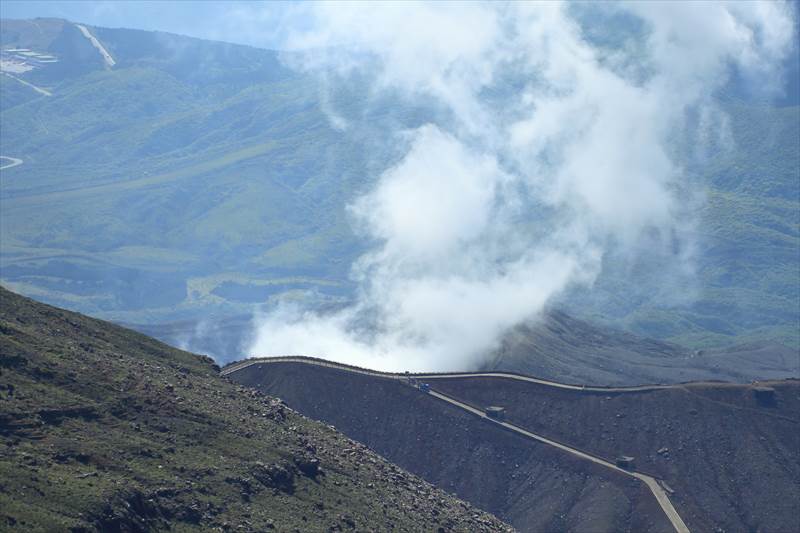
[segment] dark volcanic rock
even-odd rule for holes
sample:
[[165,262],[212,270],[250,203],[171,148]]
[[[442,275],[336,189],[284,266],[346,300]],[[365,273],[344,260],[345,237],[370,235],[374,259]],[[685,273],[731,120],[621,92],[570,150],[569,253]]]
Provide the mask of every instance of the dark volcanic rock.
[[251,470],[253,477],[266,487],[274,488],[291,494],[294,490],[294,471],[291,465],[283,465],[275,463],[269,464],[265,464],[261,462],[256,462]]
[[[510,432],[497,425],[478,418],[393,379],[375,378],[324,367],[294,363],[273,363],[251,366],[231,375],[237,381],[284,398],[292,408],[331,424],[367,446],[351,446],[342,451],[358,465],[370,464],[372,449],[408,470],[478,506],[490,510],[522,531],[598,531],[667,532],[670,526],[651,494],[641,483],[632,482],[628,477],[588,463]],[[400,469],[384,471],[384,479],[395,487],[419,490],[420,482]],[[443,518],[441,526],[446,531],[454,530]],[[340,530],[346,530],[347,524],[339,522]],[[505,405],[491,402],[484,405]]]
[[[673,502],[692,531],[713,531],[717,526],[726,531],[791,531],[800,519],[796,502],[800,500],[800,380],[770,382],[756,386],[719,383],[697,383],[665,389],[635,392],[600,392],[565,390],[523,381],[492,378],[454,379],[435,380],[433,387],[474,404],[495,403],[506,406],[509,421],[551,438],[568,443],[604,457],[628,455],[636,457],[636,467],[665,480],[675,491]],[[768,405],[761,403],[756,390],[769,388],[774,401]]]

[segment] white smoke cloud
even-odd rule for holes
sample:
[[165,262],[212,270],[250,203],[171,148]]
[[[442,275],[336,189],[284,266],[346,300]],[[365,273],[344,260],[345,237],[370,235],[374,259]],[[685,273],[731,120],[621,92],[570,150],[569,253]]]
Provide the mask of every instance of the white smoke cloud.
[[730,65],[773,78],[793,39],[790,11],[781,3],[632,2],[594,7],[627,16],[641,24],[635,41],[610,56],[584,36],[583,21],[566,5],[554,3],[410,3],[332,4],[306,4],[307,28],[291,35],[288,45],[302,53],[293,56],[293,65],[326,75],[371,74],[374,94],[391,92],[409,100],[430,102],[446,110],[448,118],[408,131],[387,132],[386,143],[408,145],[406,156],[379,176],[373,189],[349,206],[355,222],[378,245],[352,267],[360,286],[357,302],[342,311],[324,315],[294,307],[279,307],[257,318],[258,332],[250,353],[312,355],[380,369],[433,370],[467,368],[477,365],[510,327],[535,317],[552,298],[571,286],[590,287],[610,246],[634,252],[645,242],[670,242],[692,225],[683,173],[670,156],[670,136],[684,130],[686,113],[703,109],[713,92],[725,83]]

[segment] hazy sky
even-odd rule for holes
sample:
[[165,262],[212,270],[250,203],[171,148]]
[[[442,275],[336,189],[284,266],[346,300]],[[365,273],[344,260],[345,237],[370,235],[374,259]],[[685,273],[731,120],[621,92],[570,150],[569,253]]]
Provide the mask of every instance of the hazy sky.
[[41,17],[56,17],[98,26],[158,30],[196,37],[275,49],[285,38],[285,33],[290,25],[295,30],[303,24],[302,15],[292,8],[292,2],[255,2],[233,1],[224,2],[202,1],[149,1],[145,0],[129,1],[52,1],[4,0],[0,4],[0,17],[17,19]]

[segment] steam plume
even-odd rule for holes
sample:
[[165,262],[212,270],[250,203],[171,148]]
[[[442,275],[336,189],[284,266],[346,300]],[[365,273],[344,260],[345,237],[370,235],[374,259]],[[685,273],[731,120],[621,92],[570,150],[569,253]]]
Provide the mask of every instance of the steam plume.
[[[590,287],[600,270],[604,253],[613,248],[636,253],[642,246],[686,240],[692,223],[689,199],[694,197],[671,153],[671,138],[678,132],[690,135],[684,120],[688,113],[713,113],[710,96],[727,81],[730,65],[779,87],[777,68],[792,44],[793,26],[788,6],[774,2],[734,3],[664,2],[576,5],[549,3],[469,4],[403,2],[386,4],[315,4],[304,7],[310,28],[291,34],[287,46],[299,52],[292,65],[319,73],[321,79],[358,73],[372,75],[374,95],[389,91],[409,101],[434,102],[446,117],[412,130],[387,132],[387,142],[405,144],[405,157],[379,175],[373,188],[348,206],[355,224],[379,244],[352,267],[360,288],[354,305],[327,315],[283,305],[259,317],[257,336],[250,353],[314,355],[373,368],[400,370],[466,369],[475,366],[510,327],[535,317],[551,299],[569,287]],[[588,35],[595,18],[610,25],[606,38]],[[690,252],[672,257],[684,270],[692,264]]]

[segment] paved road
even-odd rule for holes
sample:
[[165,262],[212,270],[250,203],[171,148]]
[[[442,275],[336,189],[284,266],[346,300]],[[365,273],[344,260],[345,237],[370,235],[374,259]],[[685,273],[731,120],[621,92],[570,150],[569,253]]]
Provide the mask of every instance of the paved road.
[[299,362],[331,367],[368,375],[392,378],[403,378],[409,376],[419,379],[430,380],[452,378],[478,378],[483,377],[494,378],[511,379],[544,385],[567,390],[602,392],[638,392],[683,387],[683,385],[650,385],[619,387],[603,387],[561,383],[523,375],[501,372],[470,372],[448,373],[415,373],[411,374],[383,372],[360,368],[320,359],[300,356],[281,356],[265,358],[251,358],[229,365],[221,371],[224,375],[248,366],[265,362]]
[[5,170],[22,164],[23,160],[22,159],[6,156],[0,156],[0,159],[8,160],[11,162],[0,166],[0,170]]
[[617,387],[602,387],[568,384],[546,380],[529,376],[499,372],[475,372],[471,373],[426,374],[415,375],[415,377],[422,379],[461,378],[469,378],[484,377],[510,379],[534,383],[564,389],[582,391],[611,392],[637,392],[663,389],[676,387],[673,385],[652,385]]
[[689,530],[672,504],[666,492],[661,486],[656,479],[651,476],[621,468],[611,462],[531,432],[508,422],[494,420],[490,418],[482,411],[432,389],[429,394],[478,416],[532,439],[557,448],[585,460],[590,461],[623,474],[636,478],[645,483],[653,494],[675,529],[679,533],[689,533]]
[[[656,478],[642,473],[626,470],[607,460],[537,434],[508,422],[491,419],[483,411],[435,390],[430,390],[429,394],[434,397],[531,439],[554,447],[578,457],[642,481],[652,493],[677,533],[689,533],[689,530],[672,504],[666,492]],[[409,376],[405,374],[386,373],[343,365],[328,361],[303,357],[293,357],[289,356],[246,360],[222,368],[221,375],[228,375],[253,365],[287,362],[310,364],[378,377],[402,380]],[[666,388],[667,386],[626,387],[606,388],[564,384],[520,375],[491,372],[484,373],[414,374],[414,378],[429,380],[458,377],[499,377],[527,381],[572,390],[623,391],[639,391]]]

